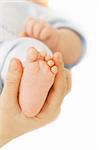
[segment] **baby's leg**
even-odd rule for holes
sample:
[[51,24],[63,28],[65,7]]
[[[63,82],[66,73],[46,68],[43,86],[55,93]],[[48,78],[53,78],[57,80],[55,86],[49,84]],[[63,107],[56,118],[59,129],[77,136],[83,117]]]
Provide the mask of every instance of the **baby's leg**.
[[33,117],[38,114],[43,106],[46,99],[49,91],[53,84],[55,77],[55,76],[57,72],[57,68],[56,66],[50,55],[49,57],[44,54],[41,54],[33,48],[30,48],[27,55],[27,61],[25,66],[21,83],[20,88],[20,97],[19,95],[20,105],[22,110],[24,114],[28,117]]

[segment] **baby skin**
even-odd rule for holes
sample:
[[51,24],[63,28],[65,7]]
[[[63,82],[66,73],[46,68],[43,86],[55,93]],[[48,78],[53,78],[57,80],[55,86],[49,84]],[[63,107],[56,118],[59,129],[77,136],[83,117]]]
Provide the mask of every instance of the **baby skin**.
[[76,33],[71,30],[67,28],[67,29],[65,28],[57,29],[52,26],[45,21],[43,20],[38,20],[31,18],[29,18],[26,23],[22,33],[21,32],[21,36],[27,37],[31,37],[41,41],[47,45],[53,52],[55,52],[59,51],[63,55],[63,59],[65,64],[74,64],[80,58],[82,47],[82,43],[80,37]]
[[50,90],[54,82],[55,77],[58,71],[58,70],[57,66],[56,66],[52,56],[49,56],[45,54],[41,53],[40,53],[34,48],[30,48],[27,54],[27,59],[23,74],[20,86],[19,102],[22,110],[24,114],[28,117],[33,117],[37,115],[40,111],[44,104]]

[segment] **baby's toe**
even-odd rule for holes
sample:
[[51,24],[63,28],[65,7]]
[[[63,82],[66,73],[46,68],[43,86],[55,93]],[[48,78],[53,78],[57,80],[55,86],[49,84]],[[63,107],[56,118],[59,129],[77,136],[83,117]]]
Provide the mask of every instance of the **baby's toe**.
[[39,56],[39,59],[44,60],[45,60],[46,54],[47,53],[41,52]]
[[36,61],[38,57],[39,53],[38,52],[35,48],[29,48],[27,55],[27,62],[31,62],[29,63]]
[[53,66],[51,69],[52,73],[54,73],[56,75],[58,72],[58,67],[57,66]]
[[55,66],[53,65],[55,64],[53,60],[49,60],[47,63],[49,67]]

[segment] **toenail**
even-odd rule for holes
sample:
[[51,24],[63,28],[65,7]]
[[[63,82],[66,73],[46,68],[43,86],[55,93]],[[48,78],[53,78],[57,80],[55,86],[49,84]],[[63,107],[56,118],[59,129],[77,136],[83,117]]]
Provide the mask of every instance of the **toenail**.
[[51,71],[55,74],[57,74],[58,70],[59,69],[55,66],[54,65],[51,69]]
[[54,61],[53,60],[49,60],[48,63],[49,66],[53,66],[54,65]]

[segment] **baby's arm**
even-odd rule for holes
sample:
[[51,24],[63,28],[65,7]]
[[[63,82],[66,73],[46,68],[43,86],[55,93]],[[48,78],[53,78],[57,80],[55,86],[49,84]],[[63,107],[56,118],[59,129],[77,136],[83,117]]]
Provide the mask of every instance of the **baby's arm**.
[[27,36],[35,38],[42,41],[43,42],[54,52],[59,51],[62,53],[64,59],[64,63],[68,65],[69,63],[69,65],[73,64],[78,61],[81,55],[82,47],[83,47],[82,42],[79,36],[73,31],[67,28],[65,28],[57,29],[53,27],[47,23],[43,21],[37,21],[33,19],[29,19],[25,26],[24,32],[22,34],[23,36]]
[[57,49],[58,48],[62,52],[65,64],[75,64],[75,61],[76,63],[79,59],[80,58],[83,46],[83,45],[79,36],[73,31],[67,28],[68,29],[60,29],[58,30],[59,32],[60,39],[58,45]]

